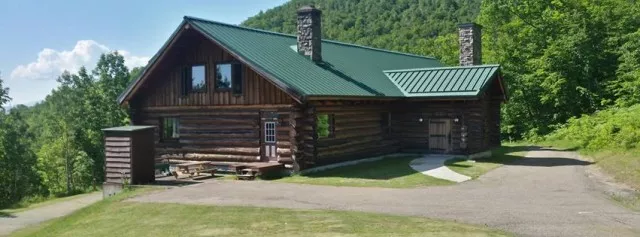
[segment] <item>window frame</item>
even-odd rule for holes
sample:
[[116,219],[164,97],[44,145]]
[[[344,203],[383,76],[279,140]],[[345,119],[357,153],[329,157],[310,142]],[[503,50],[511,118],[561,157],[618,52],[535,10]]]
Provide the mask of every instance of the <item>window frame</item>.
[[277,143],[277,122],[275,121],[266,121],[268,122],[264,122],[264,142],[270,144]]
[[[208,81],[208,77],[209,71],[207,67],[208,66],[206,62],[198,62],[196,63],[188,64],[182,67],[181,74],[180,79],[181,77],[182,91],[182,96],[187,96],[190,94],[203,93],[207,93],[209,85]],[[201,65],[204,69],[204,87],[195,91],[193,87],[194,86],[193,79],[193,68]],[[188,74],[185,73],[188,71]]]
[[[323,113],[321,114],[316,114],[316,132],[315,132],[318,139],[322,139],[335,138],[335,114],[331,113]],[[322,115],[327,115],[327,122],[328,126],[327,128],[328,132],[327,136],[323,137],[320,137],[318,134],[318,127],[317,125],[318,117]]]
[[[190,74],[192,78],[191,79],[191,85],[190,89],[191,89],[190,93],[206,93],[207,91],[208,86],[207,79],[207,67],[206,63],[201,63],[203,64],[193,64],[190,66],[191,74]],[[200,67],[198,66],[202,66],[204,70],[203,80],[204,82],[204,86],[201,88],[195,91],[193,87],[194,85],[193,71],[194,67]]]
[[[159,133],[159,137],[161,142],[176,141],[178,141],[180,137],[180,121],[179,117],[160,117],[159,120],[159,125],[160,130]],[[167,136],[167,134],[165,134],[165,127],[167,123],[167,120],[170,120],[174,122],[171,136]]]
[[[244,66],[241,62],[233,60],[227,61],[219,61],[214,64],[214,90],[217,92],[231,92],[235,96],[239,96],[243,94],[244,81],[244,74],[243,72]],[[229,88],[219,88],[217,81],[218,65],[230,64],[230,71],[231,75]],[[234,68],[235,66],[240,66],[240,75],[235,77]],[[239,91],[236,91],[236,87],[233,85],[236,85],[236,79],[240,80],[240,86]]]

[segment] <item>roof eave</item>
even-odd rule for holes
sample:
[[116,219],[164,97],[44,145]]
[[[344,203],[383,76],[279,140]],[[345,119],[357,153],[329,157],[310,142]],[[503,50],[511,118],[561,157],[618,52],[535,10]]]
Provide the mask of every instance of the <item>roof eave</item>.
[[184,27],[188,22],[184,19],[179,26],[174,31],[169,38],[163,45],[155,55],[151,58],[138,77],[130,83],[124,92],[122,92],[118,98],[118,102],[121,106],[127,101],[131,99],[131,97],[139,85],[148,74],[151,70],[150,70],[155,64],[161,56],[163,56],[168,47],[172,44],[179,34],[183,31]]

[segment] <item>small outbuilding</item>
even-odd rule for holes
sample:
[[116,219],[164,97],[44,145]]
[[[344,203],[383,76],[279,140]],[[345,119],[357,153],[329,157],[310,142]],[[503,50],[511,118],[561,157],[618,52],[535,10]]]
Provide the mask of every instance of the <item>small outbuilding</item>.
[[150,183],[155,181],[155,176],[154,159],[155,155],[154,148],[154,126],[123,126],[103,129],[104,134],[105,154],[105,183],[118,184],[143,184]]

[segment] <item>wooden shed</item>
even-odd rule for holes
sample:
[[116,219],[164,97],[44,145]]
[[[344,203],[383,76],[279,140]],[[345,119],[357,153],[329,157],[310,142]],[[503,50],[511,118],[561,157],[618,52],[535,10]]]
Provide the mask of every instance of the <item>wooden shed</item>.
[[105,181],[108,183],[116,183],[143,184],[155,181],[154,159],[155,155],[154,146],[154,126],[123,126],[103,129],[105,146]]

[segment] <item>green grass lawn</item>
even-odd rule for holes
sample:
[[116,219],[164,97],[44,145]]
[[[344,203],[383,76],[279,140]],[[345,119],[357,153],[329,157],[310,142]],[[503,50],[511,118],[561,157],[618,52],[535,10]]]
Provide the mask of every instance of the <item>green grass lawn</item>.
[[[439,179],[424,175],[412,169],[409,164],[412,160],[420,157],[420,155],[407,155],[405,156],[388,157],[378,161],[366,162],[322,171],[304,175],[294,175],[289,177],[285,177],[277,180],[283,182],[321,185],[344,186],[371,187],[404,188],[410,188],[426,186],[449,185],[454,184],[454,182]],[[493,157],[474,162],[458,160],[453,160],[445,163],[449,168],[459,173],[475,178],[512,160],[521,157],[525,155],[527,147],[516,144],[510,144],[493,150]]]
[[507,144],[492,150],[492,157],[471,161],[456,159],[445,162],[446,166],[455,172],[469,176],[475,179],[484,174],[503,165],[504,164],[525,156],[528,148],[526,146],[522,146],[518,144]]
[[282,182],[339,186],[376,187],[401,188],[410,188],[423,186],[446,185],[453,184],[453,182],[434,178],[417,172],[409,166],[409,162],[421,156],[418,155],[409,155],[405,156],[388,157],[381,160],[369,162],[365,162],[353,165],[340,167],[326,170],[304,175],[294,175],[289,177],[285,177],[277,180]]
[[120,201],[137,193],[131,192],[102,201],[67,216],[16,232],[11,236],[90,236],[94,237],[109,236],[509,236],[505,232],[494,230],[484,227],[424,218],[353,212],[244,207],[228,207],[170,204],[160,204],[125,202]]

